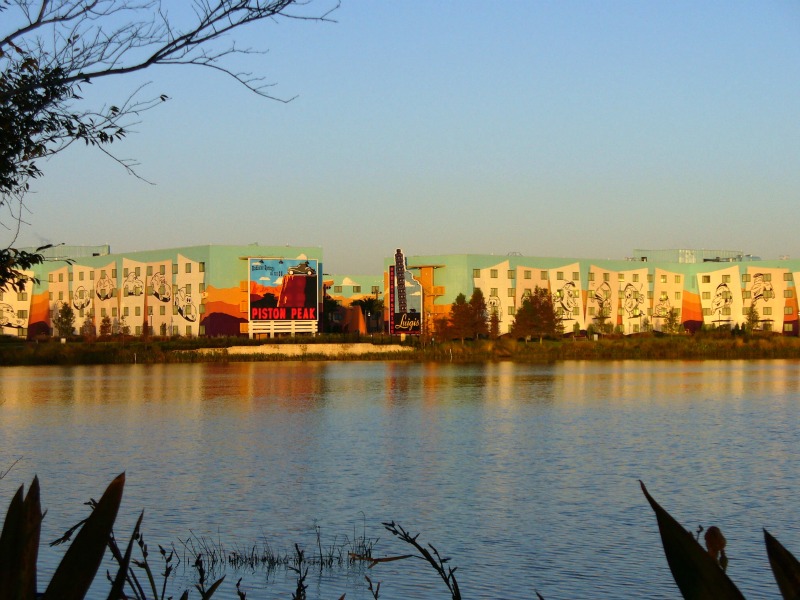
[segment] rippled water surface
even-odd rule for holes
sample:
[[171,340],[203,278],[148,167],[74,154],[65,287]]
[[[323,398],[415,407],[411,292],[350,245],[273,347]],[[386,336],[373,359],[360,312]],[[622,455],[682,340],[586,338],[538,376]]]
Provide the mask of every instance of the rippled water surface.
[[[729,572],[746,597],[778,598],[763,548],[762,526],[800,556],[798,453],[800,449],[800,363],[792,361],[730,362],[575,362],[541,366],[511,364],[461,365],[386,363],[257,363],[0,369],[0,468],[22,459],[0,483],[3,511],[16,487],[39,474],[46,517],[42,541],[52,540],[86,514],[85,500],[98,496],[117,472],[128,472],[117,532],[125,540],[141,508],[145,509],[144,531],[151,548],[195,535],[212,537],[233,548],[266,539],[275,550],[315,546],[314,525],[320,525],[325,544],[363,530],[377,541],[376,555],[400,554],[409,550],[381,528],[381,521],[395,520],[452,558],[464,598],[533,598],[535,589],[546,598],[677,598],[664,558],[653,513],[642,496],[638,480],[689,529],[717,523],[728,539]],[[449,597],[444,587],[420,561],[383,563],[368,572],[385,599]],[[309,598],[370,599],[360,569],[309,574]],[[242,579],[249,598],[290,598],[293,590],[292,575],[229,572],[228,580]],[[40,569],[46,581],[63,551],[42,545]],[[219,597],[236,597],[231,587]]]

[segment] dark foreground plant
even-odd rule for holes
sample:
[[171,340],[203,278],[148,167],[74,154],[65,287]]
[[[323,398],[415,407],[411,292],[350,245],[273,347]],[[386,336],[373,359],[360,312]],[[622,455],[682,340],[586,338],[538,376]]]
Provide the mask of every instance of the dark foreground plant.
[[[745,598],[726,573],[725,539],[718,527],[709,527],[705,535],[706,549],[702,548],[697,539],[652,498],[644,484],[640,482],[643,493],[655,512],[666,558],[675,581],[685,599],[703,599],[736,600]],[[800,598],[800,562],[768,532],[764,530],[766,548],[772,570],[782,596],[786,600]]]
[[[82,599],[91,585],[101,562],[121,500],[125,477],[124,473],[113,480],[95,506],[89,517],[83,522],[78,533],[61,561],[44,593],[40,596],[37,592],[37,557],[43,514],[41,510],[38,478],[34,478],[26,496],[21,485],[10,504],[0,537],[0,598],[12,598],[26,600],[40,597],[46,599]],[[122,598],[122,587],[132,548],[132,539],[120,564],[120,570],[114,579],[109,599]]]

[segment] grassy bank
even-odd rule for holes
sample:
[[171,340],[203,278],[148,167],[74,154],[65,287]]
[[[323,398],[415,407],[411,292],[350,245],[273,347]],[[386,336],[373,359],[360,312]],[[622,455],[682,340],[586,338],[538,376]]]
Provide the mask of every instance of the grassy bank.
[[[546,362],[566,360],[663,360],[800,358],[800,338],[769,334],[733,336],[728,333],[702,332],[691,336],[659,336],[653,335],[605,337],[595,341],[583,338],[524,342],[505,339],[421,344],[415,339],[415,351],[401,356],[392,356],[391,360],[466,362],[501,360],[524,362]],[[351,340],[327,336],[316,338],[302,338],[308,350],[302,358],[271,353],[255,353],[251,355],[229,355],[224,352],[205,354],[197,350],[208,348],[224,349],[233,346],[258,345],[262,343],[241,338],[118,339],[98,341],[71,340],[63,344],[55,340],[25,341],[6,339],[0,343],[0,365],[62,365],[258,361],[305,360],[387,360],[387,355],[377,351],[356,356],[348,353],[332,356],[314,352],[315,343],[346,343]],[[285,338],[271,344],[298,343],[299,339]],[[389,343],[398,341],[386,338],[374,341]]]

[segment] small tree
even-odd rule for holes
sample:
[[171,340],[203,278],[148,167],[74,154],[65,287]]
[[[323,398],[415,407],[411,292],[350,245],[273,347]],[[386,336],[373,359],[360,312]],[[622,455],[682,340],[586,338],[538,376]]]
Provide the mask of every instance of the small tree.
[[755,306],[755,303],[751,303],[746,316],[746,327],[748,332],[754,331],[758,329],[760,321],[760,316],[758,311]]
[[511,327],[511,334],[518,338],[538,337],[541,344],[543,337],[554,336],[562,329],[561,320],[558,315],[551,295],[548,291],[537,286],[531,295],[525,297],[521,306],[516,313],[514,321]]
[[471,314],[471,337],[476,339],[482,336],[489,336],[489,325],[488,321],[489,315],[484,295],[481,289],[476,287],[473,292],[469,302]]
[[124,315],[119,318],[119,332],[123,337],[130,336],[131,329],[127,323]]
[[93,319],[91,314],[87,314],[82,325],[81,324],[80,332],[83,337],[85,341],[91,341],[95,339],[96,335],[96,331]]
[[53,328],[57,331],[59,336],[64,337],[72,336],[74,329],[76,320],[74,311],[70,305],[66,303],[60,305],[60,307],[53,320]]
[[666,333],[674,334],[679,332],[681,324],[677,309],[671,308],[667,314],[662,326],[662,331]]
[[101,337],[108,337],[112,335],[113,329],[113,325],[110,317],[106,315],[102,317],[102,318],[99,330]]
[[499,337],[500,323],[499,315],[497,310],[492,310],[490,315],[489,322],[489,334],[491,339],[496,339]]
[[450,337],[460,339],[463,343],[466,338],[471,336],[474,323],[471,307],[467,302],[465,296],[462,292],[456,298],[454,303],[451,308],[448,329]]

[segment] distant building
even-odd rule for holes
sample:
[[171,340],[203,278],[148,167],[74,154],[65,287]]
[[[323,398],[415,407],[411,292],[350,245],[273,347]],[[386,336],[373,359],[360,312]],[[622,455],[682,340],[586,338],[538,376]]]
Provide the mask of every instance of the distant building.
[[107,246],[58,246],[45,251],[46,261],[30,272],[40,283],[30,283],[23,292],[0,290],[0,328],[3,334],[27,337],[52,334],[53,318],[63,304],[70,304],[76,316],[76,332],[89,327],[99,335],[105,319],[115,333],[125,329],[132,334],[197,336],[240,335],[259,336],[318,332],[322,294],[322,252],[319,247],[251,246],[199,246],[115,254],[109,254]]
[[[608,324],[617,331],[627,334],[661,329],[673,309],[685,329],[696,330],[703,326],[744,326],[751,305],[757,309],[760,328],[798,335],[798,303],[795,282],[800,276],[800,260],[765,261],[739,251],[699,250],[672,250],[648,251],[636,250],[637,260],[622,260],[484,255],[407,255],[410,271],[416,264],[423,291],[423,316],[425,331],[432,334],[436,319],[446,317],[457,295],[462,293],[469,298],[475,288],[481,288],[489,308],[498,315],[501,334],[507,333],[524,298],[537,287],[546,289],[553,295],[567,333],[576,327],[583,331],[592,325]],[[387,269],[393,263],[388,257],[384,262]]]

